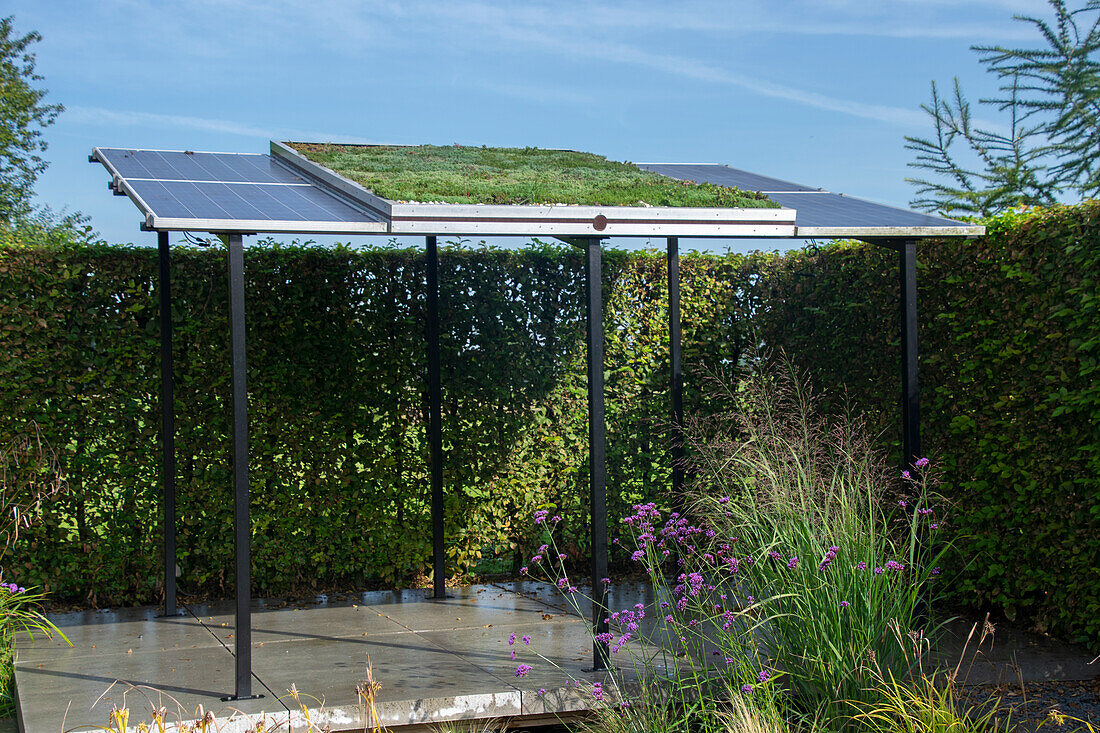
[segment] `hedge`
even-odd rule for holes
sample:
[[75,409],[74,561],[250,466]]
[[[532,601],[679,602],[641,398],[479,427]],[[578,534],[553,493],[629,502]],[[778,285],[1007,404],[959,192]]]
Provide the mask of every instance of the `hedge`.
[[[930,242],[919,245],[918,266],[922,443],[941,471],[952,523],[960,535],[952,563],[951,600],[963,607],[999,609],[1013,619],[1100,648],[1100,383],[1096,360],[1100,357],[1100,203],[1090,202],[1078,206],[1010,213],[987,222],[988,236],[968,242]],[[763,327],[767,342],[779,344],[823,386],[846,388],[832,393],[837,404],[846,399],[873,418],[886,443],[897,447],[899,348],[896,307],[888,306],[897,295],[897,254],[887,249],[842,242],[815,252],[802,251],[786,256]]]
[[[1100,269],[1096,203],[1076,207],[1010,214],[989,222],[990,235],[972,242],[924,242],[919,249],[921,388],[924,445],[942,473],[953,525],[961,534],[951,566],[954,603],[1001,609],[1012,617],[1097,646],[1100,641],[1100,391],[1094,375],[1100,331],[1096,276]],[[336,249],[264,242],[246,249],[255,593],[269,594],[410,579],[430,566],[426,460],[423,260],[419,251],[396,248]],[[0,442],[37,420],[60,452],[72,489],[21,542],[5,570],[62,598],[100,605],[156,601],[159,595],[158,405],[159,367],[155,250],[0,231]],[[587,485],[581,258],[571,248],[535,243],[518,250],[451,246],[442,252],[444,423],[448,561],[461,574],[494,557],[508,569],[536,542],[525,518],[537,505],[551,501],[566,509],[570,554],[586,557]],[[854,242],[786,254],[690,255],[682,259],[684,350],[688,409],[708,409],[698,370],[730,365],[755,344],[782,349],[824,387],[837,407],[848,402],[867,414],[887,450],[898,450],[897,254]],[[228,343],[224,252],[180,246],[172,251],[179,467],[181,588],[207,595],[227,594],[232,588]],[[605,260],[609,494],[613,524],[631,503],[667,488],[667,307],[663,253],[609,251]]]
[[[425,442],[424,265],[420,251],[282,246],[269,242],[246,250],[254,581],[256,593],[273,594],[370,582],[403,583],[431,565]],[[22,540],[8,571],[60,598],[98,604],[149,602],[159,597],[160,527],[158,462],[159,314],[155,291],[156,251],[107,245],[9,246],[0,249],[0,441],[36,421],[62,454],[71,489]],[[520,251],[444,248],[441,257],[444,436],[448,562],[462,574],[488,555],[517,560],[531,545],[529,514],[541,503],[556,502],[570,519],[571,553],[585,557],[587,482],[582,259],[570,248],[536,244]],[[228,315],[224,252],[178,246],[172,256],[181,589],[216,596],[232,589]],[[664,289],[650,286],[666,278],[662,256],[609,251],[605,266],[610,504],[613,516],[666,486],[667,333]],[[684,258],[685,352],[694,363],[735,361],[748,338],[742,310],[751,309],[753,266],[769,258]]]

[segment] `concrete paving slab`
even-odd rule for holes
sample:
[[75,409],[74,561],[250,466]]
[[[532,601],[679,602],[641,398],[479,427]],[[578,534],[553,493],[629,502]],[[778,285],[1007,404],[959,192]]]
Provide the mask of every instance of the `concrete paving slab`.
[[78,726],[101,726],[106,724],[112,708],[126,704],[131,707],[131,724],[144,719],[150,707],[167,707],[169,719],[192,717],[199,708],[215,711],[223,720],[238,711],[251,715],[263,713],[282,714],[286,708],[273,697],[227,704],[219,700],[234,690],[234,658],[220,645],[187,649],[122,653],[99,653],[82,657],[63,656],[53,661],[19,661],[16,666],[16,696],[23,730],[33,733],[57,733]]
[[281,696],[294,685],[302,692],[318,699],[305,702],[314,719],[324,719],[333,730],[362,729],[367,715],[363,699],[355,688],[367,678],[368,663],[373,677],[381,686],[375,696],[377,712],[385,726],[467,719],[520,715],[521,709],[519,691],[503,680],[412,632],[330,640],[290,641],[270,643],[254,651],[254,667],[258,676]]
[[[407,629],[373,607],[351,603],[343,604],[313,604],[306,606],[290,606],[280,609],[262,608],[254,610],[252,616],[252,645],[293,640],[320,640],[402,633],[408,633]],[[206,608],[200,620],[215,637],[229,646],[233,647],[235,632],[235,614],[220,608]]]
[[190,649],[219,646],[218,640],[195,619],[189,616],[160,617],[156,608],[133,608],[116,610],[101,610],[49,615],[49,619],[59,627],[72,646],[56,635],[52,639],[40,634],[35,634],[33,640],[26,634],[21,634],[16,647],[20,661],[39,661],[58,658],[62,656],[82,657],[94,654],[105,654],[172,649]]
[[377,597],[372,598],[371,607],[407,629],[414,631],[425,631],[452,630],[470,628],[489,628],[502,623],[527,623],[564,613],[536,600],[523,597],[499,588],[483,586],[479,588],[448,589],[448,597],[444,599],[426,599],[422,596],[414,596],[410,599]]
[[[1092,680],[1100,677],[1100,658],[1090,654],[1082,647],[1038,634],[1006,626],[998,627],[979,645],[983,623],[962,619],[955,619],[946,625],[940,642],[933,651],[933,662],[939,667],[951,670],[958,669],[959,682],[970,684],[991,684],[1029,682],[1052,680]],[[967,640],[973,628],[974,633],[968,644]]]

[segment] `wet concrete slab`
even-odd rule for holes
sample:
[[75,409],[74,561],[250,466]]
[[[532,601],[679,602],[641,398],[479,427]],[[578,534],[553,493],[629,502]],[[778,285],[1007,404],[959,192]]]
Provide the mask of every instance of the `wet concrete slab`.
[[112,708],[130,706],[132,721],[148,720],[152,708],[165,708],[169,719],[190,719],[202,716],[201,710],[222,710],[222,720],[238,711],[251,715],[266,712],[285,715],[286,709],[275,699],[234,702],[231,710],[221,699],[234,688],[234,658],[219,644],[204,647],[123,652],[103,652],[80,657],[62,656],[55,660],[26,661],[20,658],[16,668],[16,692],[20,730],[38,733],[67,731],[79,727],[105,726]]
[[[359,729],[374,719],[388,726],[525,715],[524,698],[543,686],[551,696],[530,699],[527,709],[551,715],[592,708],[592,697],[568,688],[570,674],[582,674],[584,664],[592,665],[587,623],[541,601],[492,585],[450,590],[447,599],[430,600],[424,591],[374,592],[349,600],[292,605],[274,601],[254,604],[252,642],[254,689],[265,698],[226,704],[221,699],[234,691],[233,604],[221,603],[192,608],[189,616],[163,618],[152,608],[52,616],[74,645],[37,636],[19,641],[16,684],[21,729],[29,733],[53,733],[76,726],[104,726],[112,708],[126,704],[131,707],[130,725],[149,720],[149,710],[165,706],[169,721],[187,722],[206,711],[214,712],[222,733],[246,730],[260,716],[295,730],[304,728],[306,718],[333,731]],[[512,630],[532,636],[559,666],[542,664],[537,677],[517,678],[507,639]],[[370,694],[367,679],[379,684]]]
[[55,635],[52,639],[37,633],[33,639],[25,638],[19,644],[19,658],[22,662],[53,660],[61,658],[155,650],[186,649],[220,646],[218,640],[195,618],[190,615],[163,617],[156,608],[132,608],[117,610],[101,610],[52,615],[51,619],[67,639]]

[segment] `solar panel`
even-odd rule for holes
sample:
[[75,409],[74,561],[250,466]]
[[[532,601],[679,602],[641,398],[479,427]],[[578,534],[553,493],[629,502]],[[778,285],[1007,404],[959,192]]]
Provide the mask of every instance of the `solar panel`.
[[855,198],[773,178],[766,177],[717,164],[642,164],[640,167],[674,178],[732,186],[746,190],[765,192],[773,200],[786,207],[796,209],[796,236],[810,237],[933,236],[964,236],[978,234],[981,228],[974,225]]
[[698,183],[707,182],[719,185],[734,187],[745,191],[776,192],[821,191],[814,188],[737,169],[722,165],[708,164],[641,164],[640,167],[674,178],[693,181]]
[[240,231],[282,233],[385,233],[388,224],[381,216],[353,200],[296,172],[267,155],[114,149],[96,148],[91,159],[102,163],[112,173],[114,190],[129,196],[146,216],[146,228],[163,230]]

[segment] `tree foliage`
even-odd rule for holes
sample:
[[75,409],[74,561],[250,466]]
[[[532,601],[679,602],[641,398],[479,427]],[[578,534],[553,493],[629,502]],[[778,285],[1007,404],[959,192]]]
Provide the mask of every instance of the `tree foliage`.
[[1015,19],[1032,25],[1046,44],[1035,48],[1008,48],[1001,46],[972,46],[982,64],[999,82],[999,95],[978,100],[980,105],[1003,116],[990,124],[977,122],[957,77],[950,95],[944,96],[933,81],[931,103],[922,106],[931,119],[933,130],[930,137],[906,137],[906,147],[916,154],[910,166],[932,173],[932,177],[907,179],[918,188],[912,206],[951,215],[991,215],[1017,205],[1049,205],[1067,194],[1088,198],[1100,192],[1100,168],[1096,162],[1100,146],[1100,64],[1095,57],[1100,47],[1100,0],[1088,0],[1082,7],[1070,10],[1063,0],[1049,0],[1054,16],[1053,21],[1018,14]]
[[46,144],[42,137],[42,130],[51,124],[63,109],[60,104],[43,104],[47,91],[35,85],[43,78],[35,73],[35,54],[29,50],[33,44],[41,40],[41,35],[33,31],[21,36],[15,34],[12,15],[0,20],[0,219],[9,221],[29,211],[31,189],[37,177],[45,168],[47,164],[40,154],[46,150]]

